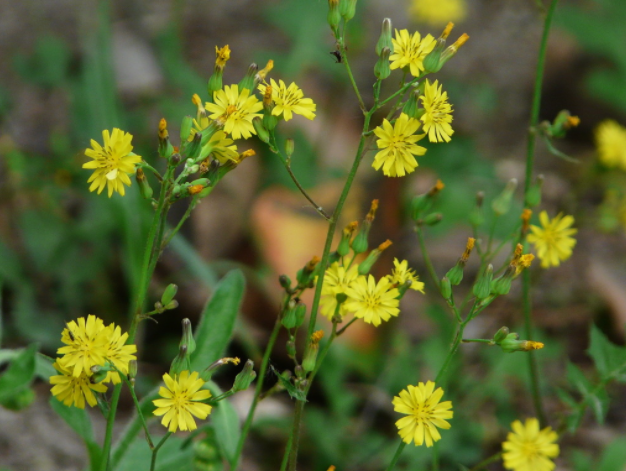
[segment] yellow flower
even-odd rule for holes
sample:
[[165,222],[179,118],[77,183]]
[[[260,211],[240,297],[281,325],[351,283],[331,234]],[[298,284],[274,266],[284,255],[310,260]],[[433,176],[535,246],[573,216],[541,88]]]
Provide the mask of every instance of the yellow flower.
[[204,384],[198,373],[185,370],[180,375],[173,378],[167,373],[162,376],[167,387],[160,387],[159,394],[163,399],[159,399],[152,401],[157,408],[154,412],[155,416],[164,416],[161,422],[171,432],[175,432],[179,429],[192,431],[197,428],[194,416],[204,420],[211,412],[212,406],[199,402],[212,396],[209,390],[201,389]]
[[[334,262],[325,272],[324,280],[324,284],[322,288],[320,303],[322,315],[331,320],[336,310],[337,302],[336,295],[341,293],[346,294],[346,290],[358,277],[358,264],[353,264],[347,271],[345,267],[339,265],[338,262]],[[346,302],[343,302],[338,313],[343,316],[348,313],[345,308]]]
[[[303,92],[295,83],[291,83],[288,88],[281,79],[278,84],[274,79],[271,79],[271,85],[272,99],[276,105],[272,110],[272,115],[277,116],[283,115],[285,121],[289,121],[293,117],[292,113],[299,114],[310,120],[315,119],[316,104],[309,98],[303,98]],[[261,84],[257,87],[261,93],[265,94],[267,85]]]
[[598,125],[595,131],[595,138],[599,156],[601,162],[608,167],[621,167],[622,170],[626,170],[626,129],[613,120],[605,120]]
[[69,407],[73,405],[78,408],[85,409],[85,399],[91,407],[95,406],[97,402],[94,392],[103,393],[107,391],[107,386],[102,383],[92,384],[91,374],[83,372],[77,376],[73,375],[69,368],[65,368],[58,360],[52,365],[61,375],[50,376],[50,382],[53,386],[51,390],[52,394],[65,405]]
[[419,98],[423,101],[424,113],[420,119],[424,123],[423,127],[425,132],[428,134],[430,142],[450,142],[450,137],[454,132],[450,124],[452,121],[452,108],[448,101],[447,92],[442,92],[442,86],[439,86],[437,80],[432,84],[426,79],[424,95]]
[[91,143],[92,149],[85,149],[85,155],[94,160],[83,164],[82,168],[95,170],[88,180],[91,184],[88,191],[97,191],[99,195],[106,185],[110,198],[115,190],[123,197],[125,193],[124,185],[131,186],[131,181],[127,174],[134,174],[136,164],[141,162],[141,157],[131,152],[133,148],[131,141],[133,136],[115,127],[111,135],[107,129],[102,132],[104,147],[92,139]]
[[349,298],[345,303],[346,310],[354,313],[355,317],[364,319],[365,322],[376,326],[380,325],[382,321],[388,321],[391,317],[399,315],[399,300],[397,299],[399,292],[396,288],[392,288],[390,281],[386,278],[381,278],[377,284],[372,274],[367,276],[359,276],[345,291]]
[[394,258],[394,269],[391,275],[387,275],[387,277],[391,283],[397,286],[402,285],[408,280],[412,281],[410,288],[417,291],[424,293],[424,283],[419,281],[419,279],[414,270],[408,267],[408,261],[406,260],[399,262],[397,258]]
[[403,112],[393,125],[385,118],[382,125],[374,128],[374,133],[378,136],[377,145],[379,151],[376,155],[372,166],[377,170],[383,167],[383,172],[386,176],[395,177],[400,177],[413,172],[418,165],[414,155],[424,155],[426,149],[415,144],[426,135],[414,135],[420,124],[418,120],[411,118]]
[[505,468],[516,471],[551,471],[555,468],[555,464],[550,459],[559,456],[559,448],[558,444],[554,443],[558,438],[556,432],[552,431],[551,427],[547,427],[542,430],[539,429],[539,421],[535,418],[531,418],[526,420],[525,426],[518,420],[514,421],[511,426],[513,431],[508,434],[507,439],[503,444],[503,448],[504,452],[502,456]]
[[[127,375],[129,370],[129,362],[138,358],[133,354],[137,352],[137,347],[133,344],[125,345],[128,338],[128,333],[122,333],[121,328],[112,323],[105,330],[103,334],[107,339],[107,346],[105,355],[106,359],[112,363],[122,374]],[[117,384],[121,382],[121,378],[119,377],[119,373],[115,371],[111,371],[107,375],[103,382],[113,382],[113,384]]]
[[206,103],[205,108],[211,113],[210,118],[224,123],[224,131],[228,134],[232,135],[233,139],[238,139],[243,136],[246,139],[257,133],[252,124],[253,118],[262,116],[257,112],[262,109],[263,105],[254,95],[250,95],[250,90],[244,88],[240,93],[237,85],[227,86],[213,94],[215,103]]
[[423,61],[427,54],[433,50],[436,44],[434,37],[429,34],[422,39],[417,31],[411,36],[406,28],[400,31],[395,29],[395,38],[392,38],[393,52],[390,57],[391,62],[390,67],[393,70],[409,66],[411,74],[415,77],[419,76],[420,72],[424,70]]
[[464,20],[467,15],[467,5],[465,0],[412,0],[411,4],[409,8],[409,13],[415,21],[428,23],[433,26],[440,26],[445,25],[449,22],[455,23]]
[[436,428],[448,429],[452,426],[445,420],[453,417],[452,405],[451,401],[439,402],[445,392],[440,388],[435,389],[435,382],[429,381],[425,384],[421,382],[416,386],[409,385],[407,389],[403,390],[393,399],[394,411],[407,415],[396,422],[400,436],[405,443],[409,444],[414,441],[416,446],[421,446],[425,442],[427,447],[432,447],[434,442],[439,441],[441,436]]
[[539,217],[542,228],[533,224],[530,228],[532,233],[527,236],[528,242],[533,243],[538,257],[541,261],[541,268],[547,268],[554,266],[559,266],[561,261],[565,261],[571,256],[573,248],[577,241],[571,236],[577,233],[577,229],[571,228],[574,221],[573,216],[562,216],[562,214],[557,215],[550,221],[546,211],[542,211]]
[[67,326],[63,331],[61,341],[67,345],[60,348],[56,352],[64,356],[58,361],[64,367],[72,370],[73,377],[78,377],[82,374],[91,375],[91,367],[96,365],[103,366],[108,350],[108,337],[105,333],[105,327],[102,320],[93,315],[88,315],[86,320],[83,316],[76,321],[70,321]]

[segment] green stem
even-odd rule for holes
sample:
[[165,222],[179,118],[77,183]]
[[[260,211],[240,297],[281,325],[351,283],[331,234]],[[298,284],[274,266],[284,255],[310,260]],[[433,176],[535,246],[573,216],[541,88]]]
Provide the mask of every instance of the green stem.
[[349,65],[348,58],[346,52],[347,50],[344,43],[343,35],[338,41],[338,45],[341,53],[342,58],[342,62],[345,66],[345,68],[351,84],[359,102],[359,105],[363,113],[366,114],[366,108],[352,73],[351,69]]
[[292,440],[291,447],[289,454],[288,471],[295,471],[296,469],[298,450],[299,446],[300,426],[304,408],[306,402],[298,400],[296,404],[294,415],[293,425],[291,434],[293,438]]
[[150,471],[154,471],[156,463],[157,455],[158,452],[161,447],[172,434],[172,432],[168,432],[159,442],[154,448],[152,451],[152,455],[151,462]]
[[[551,0],[545,19],[538,57],[533,96],[527,143],[526,168],[524,190],[524,200],[526,206],[526,198],[531,186],[533,173],[536,135],[536,129],[539,119],[541,100],[541,93],[545,64],[547,46],[551,24],[558,0]],[[545,425],[545,415],[543,411],[542,397],[539,392],[539,373],[533,352],[529,352],[528,359],[528,366],[531,383],[531,391],[536,414],[541,424]],[[532,304],[530,288],[530,272],[525,270],[522,277],[524,319],[527,338],[532,338]]]
[[140,420],[146,436],[146,439],[151,450],[155,448],[152,440],[143,414],[141,408],[140,404],[135,393],[134,387],[131,384],[126,375],[125,375],[116,368],[116,370],[127,386],[130,392]]
[[401,441],[389,465],[386,469],[386,471],[392,471],[394,468],[402,452],[406,446],[405,442]]
[[441,379],[448,368],[454,355],[455,354],[462,339],[465,327],[469,321],[470,317],[468,315],[468,319],[460,324],[457,329],[453,343],[440,370],[435,379],[436,385]]
[[263,383],[269,362],[270,355],[272,351],[282,324],[279,316],[276,321],[263,357],[256,385],[254,397],[240,436],[234,458],[231,464],[231,470],[236,471],[243,449],[246,439],[251,427],[255,411],[258,404],[263,387]]
[[486,465],[496,461],[500,459],[503,452],[499,452],[487,458],[471,468],[469,471],[478,471],[486,466]]
[[286,445],[285,451],[282,462],[281,463],[280,471],[285,471],[287,466],[293,441],[293,434],[290,434],[289,437],[288,441]]

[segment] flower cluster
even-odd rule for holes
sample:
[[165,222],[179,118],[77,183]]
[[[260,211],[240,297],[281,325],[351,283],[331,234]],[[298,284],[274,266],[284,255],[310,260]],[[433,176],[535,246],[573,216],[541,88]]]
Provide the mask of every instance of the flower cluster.
[[69,322],[63,331],[61,339],[65,346],[58,349],[57,353],[62,355],[53,365],[60,374],[51,377],[52,394],[66,405],[81,408],[85,408],[85,399],[92,408],[97,402],[94,392],[104,393],[107,389],[106,383],[118,384],[121,380],[118,371],[126,376],[129,371],[129,362],[136,359],[137,349],[135,345],[125,345],[129,335],[122,332],[120,327],[113,324],[106,326],[102,320],[93,315],[89,315],[86,319],[81,317],[76,321]]

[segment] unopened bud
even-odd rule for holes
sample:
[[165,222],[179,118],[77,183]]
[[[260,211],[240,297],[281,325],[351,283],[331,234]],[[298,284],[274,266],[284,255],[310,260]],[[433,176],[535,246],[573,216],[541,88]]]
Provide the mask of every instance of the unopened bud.
[[445,276],[444,276],[441,281],[440,287],[441,293],[444,299],[447,300],[451,299],[452,294],[451,283],[449,279]]
[[254,368],[254,364],[251,360],[247,360],[241,372],[236,376],[232,389],[235,392],[246,390],[250,385],[257,375],[253,368]]
[[136,174],[136,180],[138,184],[141,194],[144,199],[152,199],[153,191],[142,169],[137,167]]
[[373,265],[378,259],[383,251],[387,249],[393,243],[389,240],[386,240],[375,249],[370,252],[367,257],[363,262],[359,264],[358,269],[359,275],[364,275],[368,274],[371,269]]
[[440,61],[440,65],[442,66],[455,55],[460,47],[469,39],[469,35],[463,32],[462,36],[457,39],[457,41],[447,48],[441,55]]
[[390,18],[385,18],[382,23],[382,27],[381,34],[376,45],[376,54],[380,56],[382,50],[386,47],[393,51],[392,34],[392,24]]
[[324,334],[325,333],[321,330],[312,333],[309,345],[302,363],[302,367],[304,371],[309,372],[314,370],[319,349],[319,343]]
[[493,338],[493,341],[497,344],[501,343],[509,334],[509,328],[505,326],[502,326],[496,333]]
[[358,232],[356,236],[353,240],[351,246],[353,251],[357,254],[367,251],[368,247],[368,238],[370,229],[375,217],[376,212],[378,207],[378,199],[373,200],[369,211],[365,219],[361,225]]
[[290,291],[292,282],[290,278],[290,277],[284,274],[279,276],[279,282],[282,288],[286,290],[286,291]]
[[314,256],[305,266],[305,267],[298,271],[297,275],[297,279],[299,286],[306,286],[312,281],[317,264],[320,262],[320,257]]
[[180,134],[181,143],[183,143],[187,141],[191,133],[193,126],[193,118],[190,116],[185,116],[182,121],[181,125]]
[[358,221],[353,221],[346,226],[343,230],[341,239],[337,249],[337,253],[342,257],[346,256],[350,250],[350,243],[354,232],[358,226]]
[[491,284],[493,276],[493,267],[490,263],[475,283],[473,288],[473,292],[477,299],[481,300],[487,298],[491,293]]
[[356,6],[357,0],[339,0],[339,7],[340,13],[343,19],[347,22],[353,18],[355,14],[356,10]]
[[290,159],[293,154],[295,146],[294,141],[293,139],[289,138],[285,140],[285,152],[288,160],[289,159]]
[[187,349],[187,345],[179,345],[179,351],[177,355],[172,362],[171,367],[170,365],[169,375],[173,377],[177,375],[186,370],[190,370],[190,361]]
[[433,213],[426,215],[426,216],[422,221],[422,223],[429,226],[433,226],[439,223],[443,218],[443,217],[442,213]]
[[384,47],[381,52],[380,56],[374,68],[374,73],[377,79],[382,80],[388,78],[391,73],[389,58],[391,51],[390,47]]
[[513,177],[507,184],[504,190],[493,200],[492,204],[492,208],[494,212],[497,216],[501,216],[505,214],[509,211],[511,205],[512,197],[517,186],[517,180]]
[[270,136],[268,131],[263,125],[263,119],[257,116],[253,119],[252,123],[259,139],[268,145],[270,141]]
[[341,15],[339,9],[339,0],[329,0],[329,11],[327,17],[327,21],[333,32],[337,36],[338,27],[341,19]]
[[249,67],[247,72],[244,78],[240,81],[238,85],[238,89],[240,92],[244,89],[249,89],[247,90],[253,91],[255,87],[255,78],[257,74],[258,70],[258,66],[256,63],[252,63]]
[[161,303],[166,306],[169,302],[173,300],[177,293],[178,289],[178,288],[176,284],[169,284],[165,290],[164,291],[161,298]]
[[541,203],[541,199],[542,187],[544,180],[544,176],[540,174],[537,178],[535,183],[531,184],[526,195],[525,202],[526,206],[530,208],[537,206]]

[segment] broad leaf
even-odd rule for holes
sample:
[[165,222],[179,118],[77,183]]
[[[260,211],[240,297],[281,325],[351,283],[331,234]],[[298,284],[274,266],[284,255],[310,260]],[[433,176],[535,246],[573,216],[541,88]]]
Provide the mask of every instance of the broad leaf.
[[25,388],[29,386],[34,376],[36,363],[35,359],[38,346],[32,343],[29,347],[22,351],[13,358],[8,368],[0,377],[0,403],[4,402]]
[[49,402],[52,408],[85,442],[93,442],[94,440],[93,429],[90,418],[86,410],[71,406],[67,406],[62,403],[55,397],[51,396]]
[[236,317],[239,311],[244,291],[245,280],[241,270],[232,270],[218,284],[214,292],[202,313],[200,322],[195,332],[196,348],[191,360],[191,367],[193,371],[202,371],[220,358],[230,341],[234,328]]
[[[231,463],[234,459],[238,443],[241,433],[238,416],[233,406],[229,401],[225,399],[217,403],[210,416],[211,422],[215,431],[216,438],[224,457]],[[215,397],[222,393],[214,383],[210,382],[209,387]]]
[[626,347],[620,347],[610,342],[594,324],[591,328],[591,334],[590,346],[587,352],[593,359],[596,367],[602,379],[615,379],[621,382],[626,382]]
[[585,376],[583,372],[576,366],[568,361],[567,368],[567,379],[578,392],[584,396],[586,396],[593,388],[593,386],[589,380]]

